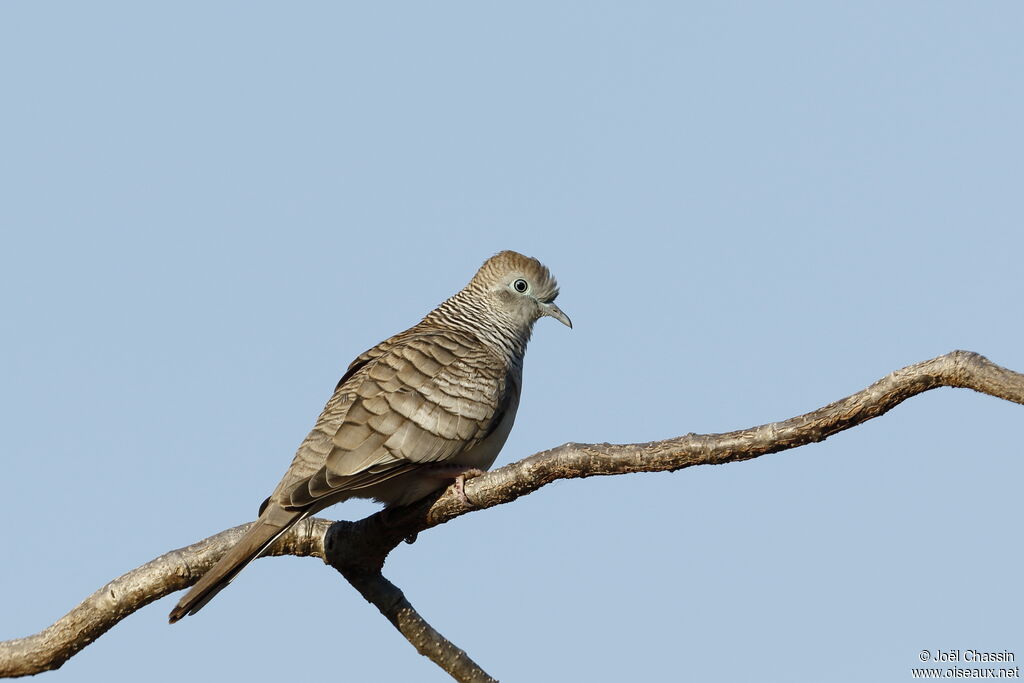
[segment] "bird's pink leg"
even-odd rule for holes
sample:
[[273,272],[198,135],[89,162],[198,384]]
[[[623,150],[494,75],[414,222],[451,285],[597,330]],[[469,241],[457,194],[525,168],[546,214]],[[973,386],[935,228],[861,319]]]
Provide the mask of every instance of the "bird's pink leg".
[[475,506],[468,498],[465,492],[465,483],[466,479],[476,477],[484,474],[484,471],[477,468],[469,468],[455,477],[454,484],[455,491],[460,500],[468,507]]
[[433,476],[444,479],[454,478],[454,486],[456,494],[463,503],[468,507],[473,507],[474,505],[468,498],[465,492],[465,480],[476,477],[486,473],[481,469],[456,465],[438,464],[426,471],[427,471]]

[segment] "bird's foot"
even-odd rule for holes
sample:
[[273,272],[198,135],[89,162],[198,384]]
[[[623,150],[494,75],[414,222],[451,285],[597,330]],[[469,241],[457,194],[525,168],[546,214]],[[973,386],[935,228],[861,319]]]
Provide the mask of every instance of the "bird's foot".
[[438,463],[426,466],[422,471],[430,476],[440,479],[454,479],[454,486],[457,497],[468,507],[473,507],[476,505],[466,496],[465,489],[465,480],[479,476],[485,473],[482,469],[467,467],[460,465]]
[[465,483],[466,479],[476,477],[484,474],[484,471],[476,468],[472,468],[464,471],[456,476],[454,482],[454,487],[457,497],[468,507],[474,507],[475,505],[467,496],[465,492]]

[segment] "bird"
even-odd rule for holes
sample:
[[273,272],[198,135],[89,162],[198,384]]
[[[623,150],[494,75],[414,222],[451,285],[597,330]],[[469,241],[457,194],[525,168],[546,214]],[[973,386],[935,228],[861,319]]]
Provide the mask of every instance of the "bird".
[[572,329],[571,319],[554,303],[560,288],[548,268],[536,259],[513,251],[502,251],[487,259],[465,287],[437,306],[417,324],[385,340],[358,356],[348,367],[280,482],[259,509],[258,519],[235,545],[209,569],[169,613],[170,624],[197,612],[286,531],[302,519],[349,498],[370,498],[391,507],[410,504],[452,483],[463,500],[465,477],[478,475],[492,465],[510,433],[519,404],[524,355],[535,323],[542,317],[551,317]]

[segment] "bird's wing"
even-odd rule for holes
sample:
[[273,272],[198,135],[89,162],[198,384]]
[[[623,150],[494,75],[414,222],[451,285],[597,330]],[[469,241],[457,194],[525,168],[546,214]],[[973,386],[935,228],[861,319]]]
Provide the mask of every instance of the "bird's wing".
[[323,441],[322,466],[307,476],[290,483],[281,500],[289,508],[306,508],[329,496],[375,485],[428,463],[445,462],[478,444],[499,424],[509,402],[509,369],[507,363],[472,337],[447,331],[423,332],[388,341],[364,354],[353,364],[348,377],[341,382],[317,426],[331,433],[330,442]]
[[411,329],[396,335],[383,341],[364,352],[352,361],[336,385],[335,390],[336,392],[360,370],[370,362],[385,354],[396,346],[401,344],[413,332]]

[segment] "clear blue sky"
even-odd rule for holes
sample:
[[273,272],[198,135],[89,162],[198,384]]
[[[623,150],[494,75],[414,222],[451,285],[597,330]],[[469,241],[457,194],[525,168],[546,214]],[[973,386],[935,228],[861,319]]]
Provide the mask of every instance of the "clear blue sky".
[[[902,366],[962,347],[1024,371],[1021,306],[1024,8],[1017,2],[928,2],[832,3],[191,3],[5,3],[0,9],[0,228],[0,374],[0,514],[5,520],[0,639],[36,633],[108,580],[164,552],[249,520],[279,478],[350,358],[417,319],[464,284],[485,258],[506,247],[537,256],[557,274],[574,331],[540,320],[527,358],[523,405],[499,465],[570,440],[630,442],[746,427],[799,414],[851,393]],[[464,517],[393,552],[385,571],[433,624],[502,680],[864,681],[908,679],[921,649],[1024,650],[1021,627],[1021,406],[948,388],[916,398],[881,419],[813,446],[724,467],[557,483],[514,504]],[[446,681],[333,571],[312,559],[259,560],[198,616],[167,626],[174,595],[132,616],[45,681],[261,680]],[[358,519],[376,508],[358,502],[332,508],[330,516]]]

